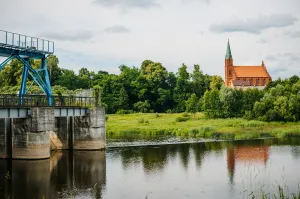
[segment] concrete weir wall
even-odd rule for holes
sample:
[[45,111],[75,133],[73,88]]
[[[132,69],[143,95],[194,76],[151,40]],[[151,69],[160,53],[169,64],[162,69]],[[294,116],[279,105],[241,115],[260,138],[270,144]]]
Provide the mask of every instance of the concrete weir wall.
[[104,108],[92,108],[94,109],[89,109],[89,113],[88,116],[80,117],[74,117],[74,126],[73,149],[78,150],[101,150],[106,148],[106,140],[105,119],[105,112]]
[[12,126],[12,159],[42,159],[50,157],[50,143],[49,132],[54,129],[54,108],[46,108],[31,108],[32,113],[31,117],[22,119],[13,119]]

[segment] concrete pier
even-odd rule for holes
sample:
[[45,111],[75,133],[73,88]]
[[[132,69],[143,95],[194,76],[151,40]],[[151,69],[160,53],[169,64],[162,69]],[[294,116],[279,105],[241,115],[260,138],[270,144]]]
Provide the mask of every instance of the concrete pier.
[[104,108],[102,108],[98,107],[98,108],[89,109],[89,113],[87,116],[81,117],[74,117],[74,121],[73,142],[73,149],[78,150],[102,150],[106,148],[106,143],[105,116],[105,112]]
[[32,112],[31,117],[23,119],[24,118],[18,119],[13,119],[13,123],[12,125],[13,129],[12,144],[13,142],[12,149],[12,159],[42,159],[50,157],[50,141],[49,132],[54,129],[54,108],[47,108],[41,107],[39,108],[32,108],[31,110]]
[[7,118],[8,119],[0,119],[0,158],[9,158],[11,155],[11,119]]

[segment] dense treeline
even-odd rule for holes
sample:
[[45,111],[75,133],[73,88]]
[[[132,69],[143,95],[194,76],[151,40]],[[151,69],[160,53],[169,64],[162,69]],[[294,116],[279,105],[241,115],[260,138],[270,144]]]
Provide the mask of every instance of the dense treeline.
[[[103,71],[99,71],[96,73],[85,68],[81,68],[77,74],[71,70],[60,68],[58,58],[54,55],[48,57],[47,61],[52,87],[54,93],[73,94],[79,90],[93,88],[98,85],[101,90],[101,104],[105,106],[108,113],[151,112],[193,112],[204,111],[207,117],[214,118],[243,117],[250,119],[258,119],[266,121],[296,121],[300,120],[300,84],[299,77],[294,76],[289,79],[272,81],[264,90],[252,89],[244,90],[246,91],[224,87],[222,78],[219,76],[210,76],[202,72],[199,65],[194,65],[193,73],[189,73],[185,64],[181,65],[176,73],[168,72],[164,66],[160,63],[149,60],[145,60],[140,67],[130,67],[123,65],[119,66],[120,71],[119,75],[113,74]],[[17,93],[19,88],[22,70],[22,65],[16,59],[15,59],[0,72],[0,93]],[[39,87],[33,86],[30,93],[40,93]],[[32,66],[37,68],[42,64],[38,61],[32,61]]]
[[294,76],[288,79],[282,80],[279,79],[270,83],[264,90],[252,89],[248,89],[244,91],[225,87],[223,85],[220,90],[216,89],[206,91],[202,100],[202,109],[208,117],[213,118],[243,117],[249,119],[256,119],[264,121],[300,121],[300,81],[298,76]]

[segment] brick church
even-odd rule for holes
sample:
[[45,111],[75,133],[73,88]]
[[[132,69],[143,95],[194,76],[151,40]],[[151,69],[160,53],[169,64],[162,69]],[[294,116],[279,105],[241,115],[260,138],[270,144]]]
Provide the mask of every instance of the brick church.
[[261,89],[265,87],[271,80],[271,76],[269,74],[263,61],[261,65],[259,66],[234,66],[231,51],[229,40],[228,39],[227,49],[225,59],[225,86],[227,87],[240,88],[245,89],[250,87],[251,88],[255,87]]

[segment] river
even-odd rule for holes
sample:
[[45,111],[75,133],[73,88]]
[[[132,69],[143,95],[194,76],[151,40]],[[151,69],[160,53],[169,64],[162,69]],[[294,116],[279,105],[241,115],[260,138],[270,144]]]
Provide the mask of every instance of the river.
[[226,199],[239,198],[251,198],[253,194],[257,196],[262,193],[276,193],[280,184],[283,188],[285,194],[299,193],[300,173],[300,138],[291,138],[289,139],[270,139],[250,141],[218,142],[185,143],[149,145],[137,146],[118,147],[110,142],[106,151],[78,151],[70,152],[66,151],[54,153],[50,159],[35,161],[13,160],[0,160],[0,198],[40,199],[45,198],[86,198],[121,199],[161,199],[168,198],[172,199],[187,198],[222,198]]

